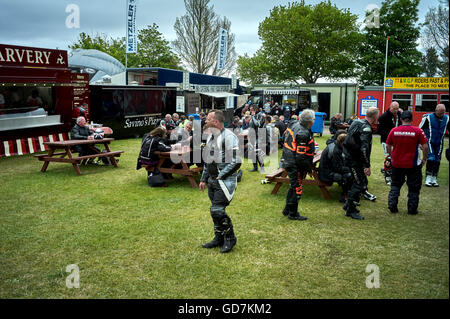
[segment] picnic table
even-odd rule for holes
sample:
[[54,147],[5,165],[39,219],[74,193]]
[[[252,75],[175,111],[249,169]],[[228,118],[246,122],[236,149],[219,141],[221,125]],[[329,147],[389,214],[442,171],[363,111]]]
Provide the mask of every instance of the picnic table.
[[[48,154],[43,154],[35,155],[40,161],[44,161],[41,171],[44,172],[46,171],[50,162],[69,163],[71,164],[78,175],[81,175],[80,164],[85,164],[89,159],[99,157],[108,157],[115,168],[118,167],[115,157],[119,157],[124,151],[111,151],[109,144],[115,139],[113,138],[102,138],[104,139],[84,140],[72,140],[52,142],[44,142],[44,144],[48,146]],[[95,154],[80,156],[75,156],[72,152],[70,148],[77,145],[88,145],[95,153]],[[96,144],[103,144],[105,148],[106,152],[100,152],[93,146]],[[56,152],[57,148],[65,150],[61,152]]]
[[[195,164],[190,162],[190,160],[192,153],[192,149],[189,147],[181,147],[180,149],[176,149],[168,152],[155,151],[155,154],[159,156],[159,163],[155,166],[142,165],[148,172],[152,172],[156,168],[162,173],[172,174],[176,174],[184,176],[188,179],[192,188],[199,188],[195,178],[198,174],[202,172],[203,167],[190,167]],[[174,163],[171,158],[175,159],[179,159],[178,163]]]
[[[307,179],[305,178],[302,182],[303,185],[315,185],[319,187],[323,195],[326,200],[330,200],[331,197],[326,187],[330,187],[332,184],[325,183],[319,180],[318,173],[318,165],[320,161],[322,151],[320,149],[314,156],[313,163],[313,167],[312,172],[308,174],[313,179]],[[289,178],[285,169],[284,168],[280,168],[275,171],[265,176],[268,180],[272,182],[276,182],[271,194],[276,194],[284,182],[285,183],[289,184]]]

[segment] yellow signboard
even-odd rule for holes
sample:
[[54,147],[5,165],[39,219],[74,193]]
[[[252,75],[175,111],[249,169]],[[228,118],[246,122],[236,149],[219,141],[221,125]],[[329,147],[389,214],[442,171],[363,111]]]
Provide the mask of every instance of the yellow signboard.
[[444,89],[449,90],[449,77],[409,77],[411,78],[403,77],[394,77],[392,78],[386,78],[385,83],[385,87],[389,89]]

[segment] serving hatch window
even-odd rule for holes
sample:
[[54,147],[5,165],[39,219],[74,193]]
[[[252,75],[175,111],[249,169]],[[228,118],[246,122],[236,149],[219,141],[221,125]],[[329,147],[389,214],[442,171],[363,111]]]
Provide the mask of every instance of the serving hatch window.
[[298,95],[298,106],[301,110],[306,108],[310,108],[311,106],[311,96],[310,92],[308,92],[300,91]]
[[438,95],[436,94],[416,94],[416,96],[415,111],[422,112],[434,112],[435,109],[437,104],[438,99]]
[[411,107],[412,105],[412,95],[410,94],[393,94],[392,99],[392,101],[396,101],[399,103],[399,107],[404,110],[408,110],[410,105]]
[[55,114],[55,93],[53,87],[23,86],[5,86],[0,88],[0,117],[8,117],[15,116],[13,117],[40,115],[51,115]]

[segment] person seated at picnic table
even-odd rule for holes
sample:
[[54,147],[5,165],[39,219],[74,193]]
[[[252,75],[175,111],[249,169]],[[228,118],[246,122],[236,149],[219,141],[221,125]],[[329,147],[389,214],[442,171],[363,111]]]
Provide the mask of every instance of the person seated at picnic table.
[[173,113],[172,118],[173,121],[175,126],[177,126],[175,127],[179,126],[180,122],[181,122],[180,117],[178,114],[179,113]]
[[179,130],[177,138],[177,143],[179,143],[183,146],[188,146],[192,148],[193,146],[193,123],[192,121],[188,121],[184,126],[184,128]]
[[167,131],[164,127],[160,126],[154,129],[149,133],[144,135],[141,144],[141,148],[137,162],[137,166],[136,169],[139,170],[144,165],[151,167],[154,167],[158,164],[160,157],[154,152],[158,151],[163,152],[168,152],[172,150],[172,146],[166,143],[171,140],[166,139],[167,135]]
[[[72,129],[70,135],[71,140],[93,140],[94,138],[93,134],[94,128],[87,125],[86,120],[83,116],[80,116],[76,119],[76,123]],[[76,145],[72,147],[74,152],[79,153],[79,156],[83,156],[95,154],[101,152],[94,144],[90,145]],[[94,159],[92,158],[88,160],[88,164],[94,164]]]
[[172,121],[172,117],[170,114],[166,114],[165,118],[161,120],[160,125],[161,126],[165,128],[168,134],[169,132],[169,135],[174,128],[175,128],[175,124],[173,120]]
[[343,189],[339,200],[341,202],[345,202],[351,181],[351,175],[350,168],[344,165],[343,144],[347,135],[345,130],[338,130],[334,136],[327,141],[327,145],[321,155],[320,164],[318,171],[319,178],[322,182],[331,184],[335,182]]

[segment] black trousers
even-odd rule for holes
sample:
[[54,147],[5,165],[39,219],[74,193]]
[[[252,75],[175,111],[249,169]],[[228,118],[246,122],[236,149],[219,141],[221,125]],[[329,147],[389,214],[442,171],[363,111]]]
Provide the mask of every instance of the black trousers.
[[354,165],[349,165],[351,176],[351,185],[349,190],[346,203],[347,209],[348,214],[354,213],[356,211],[356,207],[355,202],[359,202],[361,194],[367,189],[367,178],[364,172],[364,168],[362,166]]
[[303,190],[302,185],[302,181],[306,176],[307,172],[299,170],[295,167],[289,166],[290,167],[285,167],[290,181],[289,189],[287,194],[286,201],[285,212],[293,216],[297,214],[298,207],[298,203],[301,198]]
[[222,190],[216,177],[209,177],[208,182],[208,195],[211,202],[210,212],[214,225],[214,231],[216,235],[220,236],[228,236],[232,238],[234,237],[233,225],[230,217],[226,213],[225,209],[230,203]]
[[388,207],[397,207],[399,197],[401,188],[405,182],[406,178],[406,183],[408,187],[408,212],[412,213],[416,213],[419,203],[419,196],[421,188],[422,182],[422,166],[411,168],[392,168],[392,175],[391,188],[388,197]]
[[350,172],[350,169],[343,174],[336,173],[332,174],[333,180],[333,182],[337,182],[340,187],[342,188],[342,192],[347,195],[352,183],[352,176]]
[[74,150],[74,151],[79,153],[79,156],[83,156],[95,154],[101,152],[101,150],[93,145],[77,145],[77,146]]

